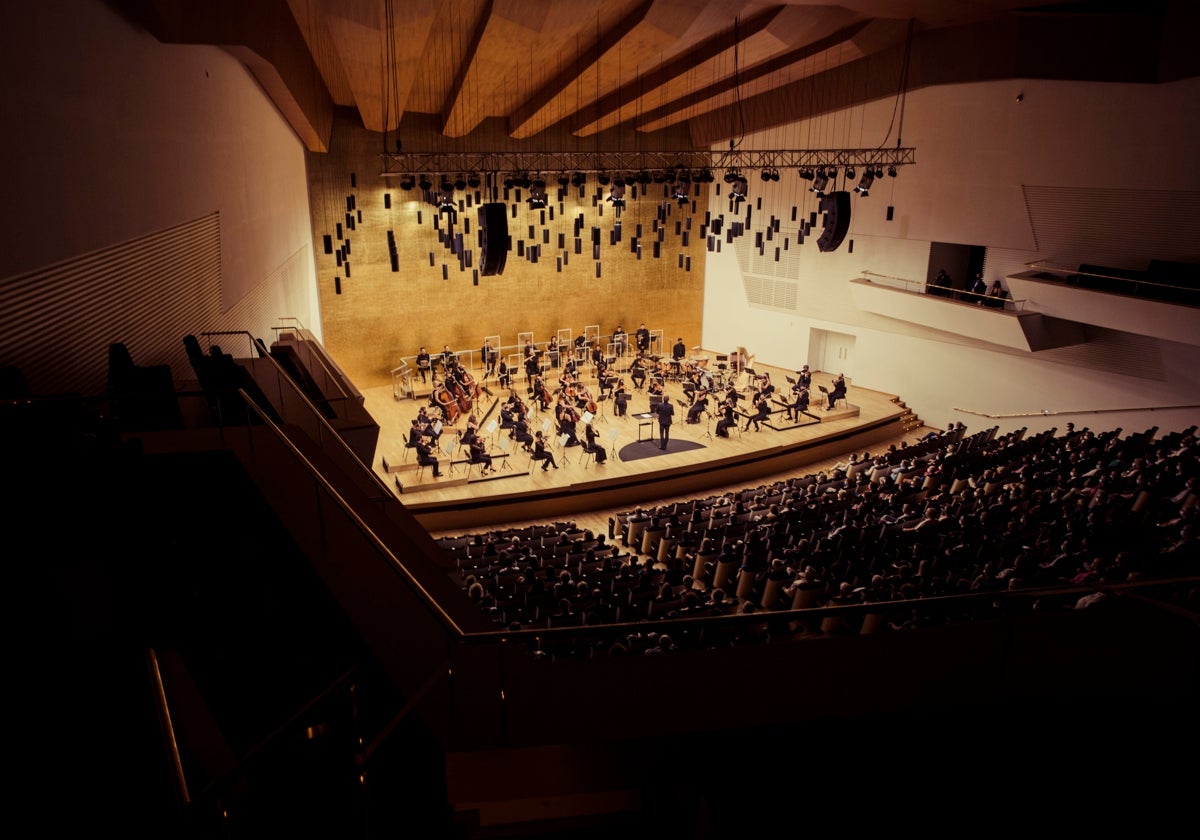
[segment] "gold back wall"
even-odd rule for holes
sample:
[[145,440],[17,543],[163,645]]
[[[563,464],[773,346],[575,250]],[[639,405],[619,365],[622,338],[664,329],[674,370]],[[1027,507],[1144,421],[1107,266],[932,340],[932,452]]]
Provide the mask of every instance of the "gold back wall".
[[[456,193],[457,220],[453,227],[473,256],[469,269],[437,237],[450,217],[422,198],[420,189],[402,190],[398,178],[380,178],[381,135],[338,122],[328,154],[309,154],[309,183],[324,344],[359,389],[390,384],[390,371],[425,347],[435,356],[446,344],[457,351],[478,353],[485,336],[499,336],[506,353],[516,351],[518,333],[531,332],[540,346],[563,328],[575,335],[596,324],[605,337],[619,324],[632,336],[640,323],[663,333],[664,354],[681,335],[689,348],[700,343],[706,247],[703,235],[708,190],[691,187],[692,203],[682,207],[669,197],[665,183],[627,189],[619,242],[612,243],[616,212],[591,174],[583,197],[570,185],[559,202],[558,173],[545,173],[549,201],[544,211],[528,208],[528,190],[508,192],[506,217],[512,245],[503,274],[474,277],[480,266],[476,189]],[[601,276],[597,279],[592,228],[599,228]],[[582,212],[582,253],[575,254],[575,222]],[[640,224],[642,232],[640,260],[629,244]],[[656,218],[662,229],[659,259],[653,257]],[[393,272],[388,233],[394,234],[398,270]],[[528,248],[535,243],[542,249],[537,264],[528,260]],[[480,198],[490,200],[485,187],[479,188]],[[324,253],[327,235],[334,253]],[[561,272],[556,262],[567,251]],[[497,200],[505,201],[502,185]]]

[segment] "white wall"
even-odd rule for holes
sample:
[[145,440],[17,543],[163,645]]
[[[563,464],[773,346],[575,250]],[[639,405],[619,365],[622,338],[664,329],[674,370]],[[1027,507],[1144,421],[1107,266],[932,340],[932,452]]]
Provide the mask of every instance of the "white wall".
[[[319,331],[303,147],[246,68],[225,51],[210,47],[165,45],[126,23],[99,0],[48,0],[8,7],[0,37],[0,72],[7,81],[0,97],[0,159],[5,160],[6,221],[0,228],[0,278],[11,278],[218,212],[220,217],[219,311],[193,311],[193,331],[224,328],[245,329],[270,340],[270,328],[280,316],[295,316]],[[134,355],[139,364],[153,362],[158,349],[139,346]],[[93,317],[90,312],[55,312],[72,320]],[[171,301],[171,305],[187,308],[188,301]]]
[[[1200,191],[1200,81],[1150,86],[1018,81],[960,85],[916,91],[907,97],[902,146],[916,148],[916,165],[902,168],[898,177],[877,182],[868,198],[853,197],[850,234],[836,253],[820,253],[813,241],[799,247],[796,312],[767,311],[748,304],[735,245],[708,256],[703,346],[718,352],[743,344],[763,361],[790,368],[805,363],[811,329],[824,329],[856,335],[854,383],[899,395],[930,425],[962,420],[971,428],[1061,428],[1067,420],[1094,428],[1181,427],[1200,421],[1200,408],[1148,412],[1135,409],[1200,405],[1200,348],[1151,339],[1154,374],[1131,375],[1106,369],[1086,353],[1021,353],[859,312],[850,300],[847,281],[864,271],[923,281],[931,241],[983,245],[989,249],[989,282],[1030,260],[1055,256],[1039,252],[1022,193],[1022,185],[1111,188],[1137,190]],[[896,133],[887,134],[893,104],[889,100],[825,119],[837,126],[832,132],[802,123],[744,139],[742,148],[793,148],[807,137],[847,137],[832,145],[868,148],[897,145]],[[760,230],[772,213],[790,221],[791,206],[798,203],[802,219],[817,203],[791,171],[774,185],[751,178],[751,206],[761,193],[764,207],[754,210],[754,227]],[[1035,413],[1039,416],[986,419],[957,409],[997,415]],[[1137,236],[1137,230],[1115,226],[1113,236]],[[887,205],[895,206],[895,220],[886,221]],[[1196,243],[1180,242],[1181,254]],[[1066,414],[1040,416],[1042,409]]]

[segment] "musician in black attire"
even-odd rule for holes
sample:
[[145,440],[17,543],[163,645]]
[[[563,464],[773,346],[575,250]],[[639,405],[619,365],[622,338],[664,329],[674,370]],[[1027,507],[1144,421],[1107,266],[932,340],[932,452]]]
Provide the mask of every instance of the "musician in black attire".
[[491,345],[490,340],[485,340],[481,350],[481,357],[484,368],[484,378],[489,377],[495,372],[498,355],[497,351]]
[[441,435],[434,424],[434,422],[428,415],[426,407],[422,406],[419,410],[416,420],[420,427],[423,435],[431,437],[436,442]]
[[530,433],[527,420],[523,417],[518,416],[513,427],[513,438],[527,451],[532,451],[531,448],[534,438]]
[[610,396],[615,383],[615,377],[610,374],[607,362],[602,357],[597,365],[597,376],[599,396],[600,401]]
[[646,360],[640,354],[631,364],[629,371],[630,378],[634,385],[635,389],[641,390],[644,386],[647,377],[646,368]]
[[417,461],[421,466],[432,466],[432,474],[434,478],[441,477],[440,467],[438,459],[433,455],[431,446],[422,439],[424,438],[418,437],[415,447],[417,454]]
[[752,422],[756,431],[761,431],[761,422],[765,421],[769,418],[770,410],[768,399],[760,393],[754,402],[755,413],[748,417],[744,431],[748,431]]
[[638,352],[643,355],[649,353],[651,342],[651,335],[645,324],[641,324],[636,332],[636,344]]
[[505,388],[511,388],[511,373],[504,359],[499,360],[497,374],[499,386]]
[[566,446],[575,446],[580,445],[577,433],[577,419],[573,408],[568,404],[564,403],[560,408],[558,414],[558,423],[559,435],[567,435]]
[[794,391],[795,397],[793,402],[788,406],[787,419],[798,421],[801,414],[806,414],[809,407],[810,397],[809,392],[807,388],[800,388]]
[[442,352],[440,358],[443,367],[443,371],[448,375],[452,367],[456,361],[456,355],[451,349],[449,345],[445,344]]
[[543,472],[552,466],[557,470],[558,467],[552,454],[546,447],[546,442],[542,431],[538,430],[535,434],[533,455],[532,460],[545,462],[542,467]]
[[476,464],[481,464],[481,475],[495,472],[495,468],[492,463],[492,456],[487,453],[484,441],[477,434],[471,438],[469,446],[469,458],[471,463]]
[[629,395],[623,378],[618,380],[613,392],[613,398],[616,415],[621,417],[626,416],[627,406]]
[[845,398],[847,394],[847,386],[845,381],[844,374],[839,373],[838,377],[833,381],[833,386],[828,395],[828,402],[826,410],[832,410],[836,404],[837,400]]
[[797,380],[793,390],[794,392],[800,388],[809,389],[811,388],[811,373],[807,364],[799,371],[797,371]]
[[601,445],[597,445],[596,441],[597,435],[591,423],[585,424],[585,442],[582,447],[585,452],[594,453],[596,464],[602,464],[605,462],[607,455],[605,448]]
[[416,357],[416,365],[421,375],[423,384],[428,381],[427,376],[431,368],[430,356],[425,347],[422,346]]
[[715,434],[719,437],[729,438],[729,429],[736,426],[735,402],[731,399],[727,398],[722,404],[721,409],[722,413],[722,417],[717,424]]
[[697,396],[690,406],[687,413],[686,422],[690,424],[700,423],[700,416],[708,409],[708,398],[706,392],[697,392]]
[[674,413],[674,409],[673,405],[669,399],[664,399],[658,405],[655,410],[658,418],[660,442],[660,449],[666,450],[668,446],[671,426]]

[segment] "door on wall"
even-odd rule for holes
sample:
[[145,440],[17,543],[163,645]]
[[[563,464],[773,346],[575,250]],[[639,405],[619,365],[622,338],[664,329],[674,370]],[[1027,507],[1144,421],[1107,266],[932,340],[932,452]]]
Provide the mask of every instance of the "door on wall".
[[844,373],[848,381],[853,379],[853,359],[856,336],[824,330],[813,330],[813,347],[809,357],[816,360],[816,365],[811,365],[812,369],[832,374]]

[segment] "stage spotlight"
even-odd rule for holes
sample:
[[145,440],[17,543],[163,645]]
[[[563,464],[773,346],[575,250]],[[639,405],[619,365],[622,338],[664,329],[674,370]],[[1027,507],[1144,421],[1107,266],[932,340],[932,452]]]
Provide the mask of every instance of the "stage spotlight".
[[845,175],[847,180],[853,180],[856,176],[856,169],[852,166],[848,166],[845,171]]
[[505,189],[512,189],[516,183],[512,175],[507,175],[502,182]]
[[606,172],[601,172],[598,176],[597,180],[600,185],[604,186],[608,186],[611,182],[611,178]]
[[476,173],[471,173],[467,178],[467,184],[470,188],[475,189],[481,187],[481,177]]
[[735,204],[745,200],[748,194],[748,183],[745,178],[740,176],[735,178],[731,185],[731,199]]
[[698,176],[698,181],[705,183],[712,183],[715,181],[715,177],[711,170],[707,169],[702,169]]
[[863,196],[867,196],[874,180],[874,173],[872,169],[868,168],[864,173],[858,184],[853,190]]
[[581,172],[575,172],[571,178],[571,185],[577,188],[586,185],[586,176]]
[[433,184],[427,175],[421,175],[418,185],[422,191],[426,192],[432,189]]
[[805,180],[812,181],[814,177],[812,170],[805,168],[799,169],[799,177]]
[[621,184],[614,183],[611,188],[610,193],[607,199],[615,209],[620,210],[626,206],[625,195],[625,187],[623,183]]
[[566,188],[570,183],[570,179],[565,172],[560,174],[557,180],[558,183],[561,188]]
[[410,190],[414,188],[415,184],[415,178],[411,175],[404,175],[400,182],[401,189],[406,190]]
[[464,176],[460,175],[455,179],[453,184],[455,189],[461,192],[467,188],[467,182]]
[[529,194],[527,202],[531,209],[537,209],[544,208],[547,203],[546,182],[540,178],[532,180],[529,189]]
[[889,177],[896,177],[897,171],[895,166],[889,166],[887,173]]
[[825,171],[817,170],[813,176],[813,182],[809,189],[818,196],[824,196],[826,188],[828,185],[829,177]]

